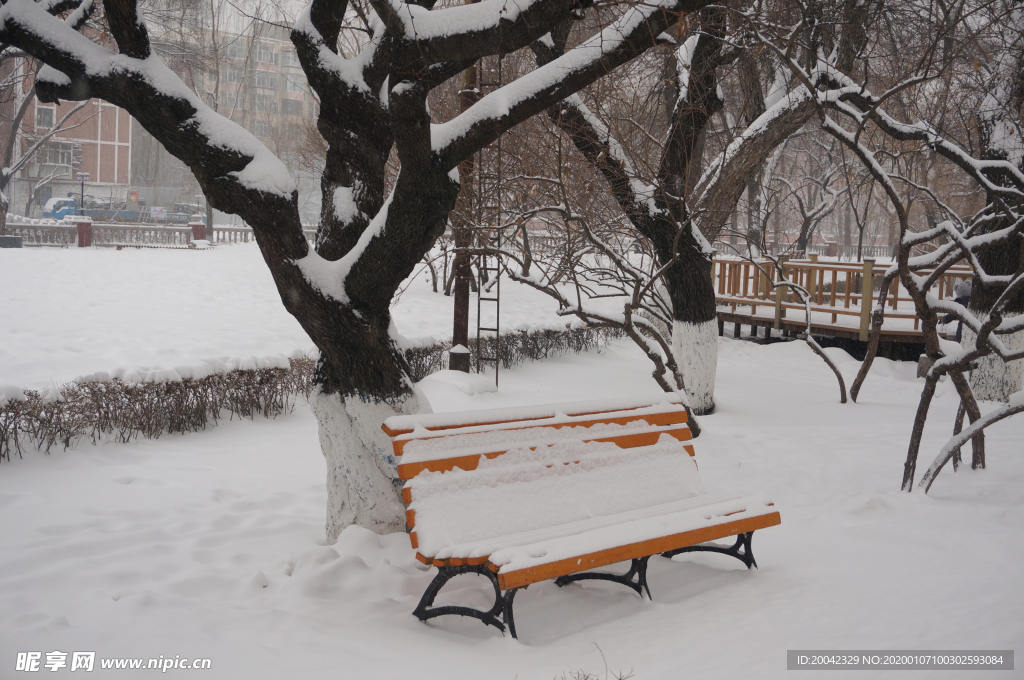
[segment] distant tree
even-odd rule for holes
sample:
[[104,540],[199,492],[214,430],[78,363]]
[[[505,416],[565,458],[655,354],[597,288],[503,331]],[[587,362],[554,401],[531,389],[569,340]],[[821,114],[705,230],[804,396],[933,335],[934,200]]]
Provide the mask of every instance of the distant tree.
[[[659,37],[663,44],[671,44],[670,61],[659,79],[636,74],[618,81],[619,96],[629,103],[603,113],[588,105],[582,93],[563,100],[548,110],[548,116],[603,178],[613,199],[637,232],[650,241],[658,263],[666,268],[661,277],[670,306],[672,354],[696,414],[712,411],[717,355],[715,292],[711,276],[712,244],[728,226],[744,193],[750,197],[751,233],[758,233],[768,206],[763,191],[766,165],[778,148],[812,118],[817,106],[802,84],[791,79],[778,61],[753,55],[756,27],[777,17],[780,7],[757,4],[735,10],[713,5],[687,17],[687,23]],[[821,22],[800,27],[794,41],[798,52],[820,43],[834,48],[829,58],[840,68],[848,68],[865,39],[862,23],[869,1],[847,0],[821,10]],[[533,47],[540,65],[560,56],[570,43],[572,24],[564,23]],[[664,101],[664,125],[652,125],[638,113],[651,101]],[[731,68],[733,72],[729,89],[736,94],[730,102],[723,86]],[[715,119],[722,117],[735,122],[715,132]],[[626,122],[614,127],[605,119],[617,117]],[[648,141],[661,133],[654,145]],[[764,244],[751,241],[758,250]]]
[[[913,299],[923,330],[927,354],[934,362],[926,377],[909,444],[902,488],[912,490],[924,428],[939,379],[948,374],[962,402],[954,436],[922,477],[921,484],[927,490],[947,461],[957,462],[961,445],[972,440],[974,468],[985,467],[984,427],[1023,410],[1021,371],[1024,364],[1024,171],[1024,146],[1020,132],[1024,117],[1024,1],[977,4],[933,2],[917,6],[875,8],[871,20],[887,29],[875,33],[858,69],[837,69],[820,56],[804,63],[789,56],[787,33],[761,34],[764,41],[814,95],[823,129],[845,147],[869,173],[895,214],[898,224],[896,263],[886,270],[873,314],[869,352],[851,392],[855,398],[871,364],[881,328],[889,284],[897,277]],[[974,287],[968,306],[937,298],[935,287],[941,276],[956,263],[971,264]],[[946,179],[952,173],[966,178],[982,190],[988,204],[978,212],[965,214],[938,192],[957,184]],[[964,324],[964,339],[959,346],[938,336],[939,316],[951,314]],[[1003,400],[1007,404],[982,417],[977,399]],[[816,16],[805,13],[798,22],[813,23]],[[965,413],[972,425],[960,431]],[[914,223],[913,204],[922,205]]]

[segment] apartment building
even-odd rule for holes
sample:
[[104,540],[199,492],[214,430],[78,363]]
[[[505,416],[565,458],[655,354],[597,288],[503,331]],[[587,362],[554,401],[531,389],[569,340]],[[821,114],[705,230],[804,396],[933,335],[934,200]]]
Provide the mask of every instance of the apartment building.
[[[168,65],[213,108],[254,134],[289,166],[301,151],[301,143],[307,121],[315,121],[317,114],[316,101],[310,94],[287,30],[276,24],[255,22],[245,33],[227,33],[207,34],[203,46],[189,45],[181,52],[199,55],[198,59],[169,61]],[[179,161],[171,156],[136,122],[133,133],[135,141],[131,177],[132,186],[149,205],[163,205],[175,203],[202,202],[198,186],[188,169]],[[225,216],[215,216],[217,223],[231,221]]]
[[[64,128],[44,143],[12,179],[7,189],[10,213],[37,215],[50,197],[78,196],[82,187],[77,173],[89,173],[89,179],[85,187],[86,194],[100,200],[125,200],[130,176],[133,131],[130,116],[122,109],[98,100],[89,100],[65,122]],[[5,144],[13,137],[13,158],[14,162],[29,150],[53,124],[57,123],[77,106],[79,102],[63,102],[59,105],[45,104],[36,99],[33,92],[33,72],[28,61],[21,58],[10,60],[5,79],[9,86],[2,96],[0,123],[0,139]],[[25,112],[17,129],[12,131],[13,117],[25,105]]]
[[[41,147],[28,164],[11,181],[6,192],[12,213],[38,216],[49,198],[79,195],[82,189],[77,173],[89,173],[85,188],[87,202],[122,204],[134,195],[149,207],[179,204],[206,205],[193,175],[122,109],[98,100],[89,100],[84,107],[71,116],[63,129]],[[201,41],[165,40],[165,54],[184,55],[178,59],[166,59],[169,66],[212,107],[250,131],[301,175],[296,162],[305,130],[318,114],[316,101],[309,91],[286,28],[279,25],[255,22],[245,33],[207,34]],[[7,141],[15,113],[25,104],[27,108],[15,135],[14,158],[30,148],[50,126],[61,119],[79,103],[43,104],[34,97],[31,64],[22,58],[4,61],[2,79],[8,86],[0,95],[0,139]],[[318,183],[300,178],[300,192],[319,193]],[[312,201],[310,210],[318,208],[318,201]]]
[[314,113],[314,101],[307,94],[306,80],[286,31],[279,26],[265,25],[262,31],[257,30],[254,35],[223,35],[220,40],[223,47],[219,61],[219,82],[215,69],[204,72],[204,89],[215,99],[218,111],[242,125],[264,141],[276,146],[286,145],[300,136],[303,116]]

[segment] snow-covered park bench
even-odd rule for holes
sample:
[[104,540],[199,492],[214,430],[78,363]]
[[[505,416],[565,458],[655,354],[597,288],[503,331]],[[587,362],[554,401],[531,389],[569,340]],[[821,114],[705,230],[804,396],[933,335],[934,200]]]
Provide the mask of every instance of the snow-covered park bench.
[[[647,560],[656,554],[668,557],[690,551],[714,551],[738,558],[749,567],[756,566],[751,549],[752,531],[781,523],[779,513],[767,497],[707,493],[698,472],[685,409],[668,394],[663,398],[604,400],[503,409],[391,417],[382,429],[393,438],[411,543],[420,561],[440,569],[413,613],[423,621],[446,614],[471,616],[516,636],[512,602],[519,589],[553,578],[559,586],[584,578],[617,581],[651,597],[646,578]],[[432,606],[439,591],[454,576],[473,572],[488,577],[496,593],[493,608],[484,611],[462,606]],[[624,561],[632,561],[626,574],[595,573],[589,570]],[[736,535],[736,543],[728,548],[706,542]]]

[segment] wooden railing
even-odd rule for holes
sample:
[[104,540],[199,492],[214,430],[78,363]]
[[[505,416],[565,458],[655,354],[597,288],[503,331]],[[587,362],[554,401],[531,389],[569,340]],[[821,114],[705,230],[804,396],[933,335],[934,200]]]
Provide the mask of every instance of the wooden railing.
[[207,234],[209,240],[213,243],[222,243],[226,244],[231,243],[249,242],[253,235],[252,229],[248,227],[215,227],[212,232]]
[[[806,289],[810,295],[811,315],[824,314],[836,326],[839,317],[858,317],[859,323],[838,325],[856,328],[859,324],[859,339],[867,340],[872,304],[862,305],[864,281],[871,281],[869,299],[876,297],[884,270],[875,266],[875,259],[869,258],[862,263],[819,262],[816,254],[811,259],[786,261],[783,266],[784,277]],[[762,271],[749,261],[735,259],[715,258],[713,265],[713,276],[716,289],[716,300],[719,306],[730,306],[734,313],[738,307],[751,307],[751,317],[773,318],[775,328],[779,329],[789,309],[805,312],[802,319],[806,322],[806,307],[789,287],[773,289],[769,281],[776,282],[780,279],[771,262],[759,261]],[[885,318],[889,320],[908,320],[917,332],[921,323],[908,293],[896,278],[890,285]],[[971,270],[965,266],[957,266],[948,270],[940,277],[935,292],[940,299],[951,296],[955,283],[971,278]],[[768,313],[757,314],[758,307],[774,308]]]
[[[97,246],[138,245],[160,245],[186,247],[192,242],[192,231],[190,227],[179,225],[172,226],[112,224],[91,223],[91,244]],[[9,234],[22,237],[23,246],[43,246],[70,247],[78,244],[78,227],[73,223],[29,224],[7,224],[6,229]]]
[[[806,249],[808,254],[815,254],[821,256],[832,256],[837,257],[841,260],[853,260],[857,258],[858,248],[856,244],[846,245],[822,243],[824,244],[809,244]],[[892,248],[887,245],[869,245],[865,244],[861,246],[861,257],[880,258],[884,258],[890,256],[892,252]]]

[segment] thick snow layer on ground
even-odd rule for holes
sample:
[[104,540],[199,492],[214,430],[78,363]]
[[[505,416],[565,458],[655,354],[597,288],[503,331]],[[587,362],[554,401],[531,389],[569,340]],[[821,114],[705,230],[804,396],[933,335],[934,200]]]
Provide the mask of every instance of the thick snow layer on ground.
[[[285,311],[266,265],[254,243],[219,247],[208,251],[145,249],[69,249],[29,248],[0,250],[0,383],[36,389],[98,372],[111,372],[120,367],[132,370],[202,365],[204,358],[285,355],[313,346],[295,319]],[[421,272],[399,299],[394,311],[398,331],[416,345],[451,337],[452,298],[431,292],[428,272]],[[502,291],[502,329],[563,328],[568,320],[555,316],[556,302],[526,286],[507,284]],[[471,305],[471,328],[475,328],[475,305]]]
[[[203,433],[41,454],[33,451],[0,467],[0,677],[14,677],[17,652],[95,651],[98,658],[210,657],[212,678],[554,678],[581,669],[604,677],[605,666],[638,678],[787,678],[786,649],[1003,649],[1024,647],[1024,595],[1020,567],[1024,560],[1024,418],[1010,418],[988,432],[988,471],[943,471],[929,496],[898,492],[909,431],[922,383],[914,378],[915,366],[877,359],[857,404],[839,405],[831,372],[801,343],[756,344],[720,338],[715,413],[700,419],[704,434],[694,442],[702,478],[710,494],[765,492],[776,502],[783,524],[756,533],[753,545],[760,569],[748,571],[736,560],[715,554],[651,560],[652,603],[615,584],[595,582],[559,589],[549,582],[533,585],[515,599],[519,643],[476,621],[447,617],[423,625],[410,615],[432,574],[418,569],[405,533],[381,536],[353,527],[334,546],[325,546],[326,467],[309,407],[275,421],[228,421]],[[287,354],[310,343],[281,305],[256,248],[240,246],[206,251],[0,250],[0,384],[33,384],[135,364],[173,368],[191,357]],[[469,394],[462,384],[437,379],[420,384],[437,412],[659,394],[646,359],[628,342],[616,342],[604,352],[545,361],[502,372],[500,391]],[[396,307],[397,326],[406,337],[446,336],[450,327],[450,299],[427,292],[422,276]],[[940,382],[918,469],[925,469],[951,432],[956,400],[949,381]],[[503,322],[555,324],[551,301],[503,289]],[[440,600],[489,607],[488,584],[466,575],[448,585]],[[850,381],[858,364],[838,350],[827,350]],[[921,674],[888,672],[864,677],[920,678]],[[95,677],[131,677],[131,672],[97,671]],[[995,677],[982,672],[951,677]]]
[[[559,589],[549,582],[533,585],[515,599],[520,643],[474,621],[449,616],[423,625],[410,614],[432,575],[418,570],[405,534],[378,536],[356,527],[346,530],[336,545],[324,546],[325,468],[314,419],[307,406],[274,421],[228,422],[203,433],[37,454],[0,465],[0,675],[12,675],[17,651],[96,651],[99,657],[209,657],[216,678],[348,678],[447,677],[550,678],[582,669],[604,676],[602,653],[613,671],[633,671],[636,678],[788,678],[785,650],[815,648],[1019,649],[1024,638],[1024,591],[1020,584],[1024,522],[1024,421],[1011,419],[990,429],[987,471],[943,472],[929,497],[898,492],[907,437],[921,381],[913,379],[914,367],[878,359],[858,404],[838,405],[828,369],[800,342],[763,346],[722,338],[715,414],[700,419],[705,432],[694,444],[708,493],[765,491],[776,502],[783,524],[756,533],[753,544],[760,569],[748,571],[730,557],[707,555],[651,560],[652,603],[618,585],[596,582]],[[545,361],[503,373],[500,392],[471,395],[445,383],[423,384],[435,410],[442,411],[657,393],[644,358],[628,343],[618,342],[605,352]],[[951,385],[941,382],[923,449],[935,453],[951,429],[955,403]],[[488,584],[475,576],[450,583],[442,601],[488,605]],[[857,364],[838,351],[828,350],[849,378]],[[871,677],[920,677],[890,672]]]

